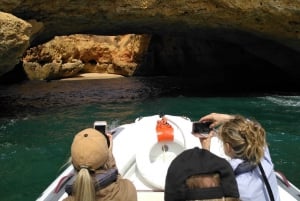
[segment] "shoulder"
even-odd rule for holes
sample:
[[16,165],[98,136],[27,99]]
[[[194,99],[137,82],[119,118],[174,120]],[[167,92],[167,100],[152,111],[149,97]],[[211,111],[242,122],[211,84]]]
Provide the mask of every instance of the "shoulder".
[[239,164],[243,162],[243,160],[235,158],[231,159],[230,158],[229,162],[231,166],[233,169],[234,171],[236,169]]
[[264,156],[261,161],[262,166],[264,169],[264,170],[267,174],[271,171],[273,171],[274,166],[272,161],[270,153],[268,147],[265,147]]

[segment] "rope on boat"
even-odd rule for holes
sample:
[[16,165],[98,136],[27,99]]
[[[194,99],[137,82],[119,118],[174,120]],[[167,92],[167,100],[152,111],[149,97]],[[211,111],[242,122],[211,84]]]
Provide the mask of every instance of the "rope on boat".
[[278,173],[279,177],[280,175],[280,178],[287,187],[290,187],[290,184],[286,177],[282,172],[278,171],[275,172]]
[[57,193],[59,192],[66,182],[70,180],[74,175],[73,173],[70,174],[65,176],[60,179],[56,187],[55,188],[54,192]]

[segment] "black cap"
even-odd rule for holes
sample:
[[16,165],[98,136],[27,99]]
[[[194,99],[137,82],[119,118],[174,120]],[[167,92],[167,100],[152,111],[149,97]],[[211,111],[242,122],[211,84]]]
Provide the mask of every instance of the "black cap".
[[[165,201],[195,200],[200,199],[214,199],[218,198],[227,197],[239,198],[239,194],[237,184],[233,170],[231,166],[228,161],[223,158],[219,157],[207,150],[196,147],[192,149],[186,150],[176,157],[171,163],[168,169],[165,185]],[[208,174],[212,174],[217,172],[220,176],[220,186],[217,187],[207,188],[189,189],[186,184],[186,180],[190,177],[195,175]]]

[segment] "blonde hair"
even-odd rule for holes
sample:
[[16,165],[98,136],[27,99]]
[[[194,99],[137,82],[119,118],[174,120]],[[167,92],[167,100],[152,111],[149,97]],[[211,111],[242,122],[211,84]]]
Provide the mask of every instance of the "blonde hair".
[[88,169],[86,168],[81,168],[77,176],[73,186],[73,191],[74,201],[95,201],[96,199],[95,185],[93,184],[95,183],[93,177],[91,177],[91,176]]
[[[205,174],[197,175],[189,177],[186,181],[186,184],[189,189],[204,188],[210,188],[220,186],[221,182],[220,177],[221,176],[217,173],[213,174]],[[239,198],[225,197],[221,198],[211,199],[193,200],[196,201],[240,201],[240,199]]]
[[215,173],[216,174],[207,174],[197,175],[189,177],[186,181],[186,185],[187,185],[189,189],[204,188],[208,188],[220,186],[220,178],[219,174]]
[[258,164],[262,158],[264,154],[264,149],[266,145],[266,133],[264,129],[258,122],[249,120],[242,116],[236,114],[235,118],[234,118],[223,124],[220,128],[219,132],[219,136],[224,143],[228,143],[234,151],[234,155],[233,157],[242,159],[250,162],[254,164]]

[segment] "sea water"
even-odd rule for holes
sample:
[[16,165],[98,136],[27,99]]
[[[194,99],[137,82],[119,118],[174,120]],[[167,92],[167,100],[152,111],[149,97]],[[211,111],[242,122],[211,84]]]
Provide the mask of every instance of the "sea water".
[[[300,159],[298,155],[300,151],[300,96],[280,95],[273,94],[253,96],[236,96],[232,97],[220,96],[203,96],[189,94],[188,96],[172,93],[172,96],[166,95],[154,96],[123,101],[116,100],[100,102],[100,96],[98,101],[82,101],[82,104],[72,105],[48,109],[46,105],[42,111],[32,113],[27,111],[14,116],[8,115],[0,120],[0,192],[1,200],[10,201],[30,201],[35,200],[52,181],[61,173],[64,164],[70,155],[70,146],[74,135],[83,128],[91,127],[96,120],[105,120],[108,124],[108,129],[112,129],[121,124],[133,122],[137,117],[159,114],[165,114],[185,116],[193,120],[197,120],[202,116],[211,112],[241,114],[259,121],[267,131],[267,139],[274,165],[276,170],[282,172],[295,186],[300,187]],[[115,89],[108,87],[104,89],[110,91]],[[123,89],[124,94],[128,89]]]

